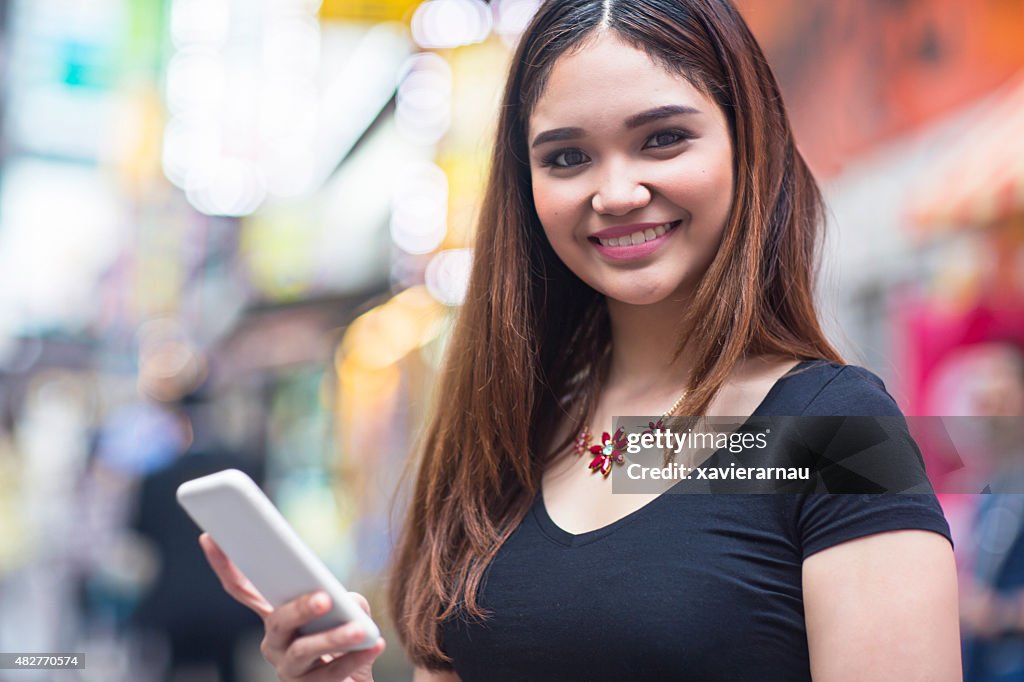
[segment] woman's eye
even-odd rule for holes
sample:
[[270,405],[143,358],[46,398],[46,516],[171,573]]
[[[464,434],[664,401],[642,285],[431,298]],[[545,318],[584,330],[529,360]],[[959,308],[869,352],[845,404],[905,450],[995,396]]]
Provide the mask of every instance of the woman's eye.
[[559,168],[568,168],[583,164],[589,160],[584,153],[578,150],[564,150],[551,155],[544,160],[544,165],[553,166]]
[[678,131],[663,131],[652,136],[648,141],[644,148],[656,148],[669,146],[685,139],[689,139],[690,136]]

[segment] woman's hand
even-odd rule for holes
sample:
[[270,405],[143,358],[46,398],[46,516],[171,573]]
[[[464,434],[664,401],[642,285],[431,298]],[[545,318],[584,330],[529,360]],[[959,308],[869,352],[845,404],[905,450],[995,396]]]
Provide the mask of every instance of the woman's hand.
[[[347,653],[338,653],[342,649],[363,639],[365,633],[360,625],[353,622],[315,634],[299,636],[297,628],[330,610],[330,598],[323,592],[304,595],[274,609],[225,554],[207,533],[200,535],[200,542],[207,559],[227,593],[239,602],[257,613],[264,621],[265,635],[260,647],[262,655],[273,666],[282,682],[372,682],[372,663],[386,647],[382,637],[369,649]],[[349,592],[362,609],[370,614],[369,604],[361,594]]]

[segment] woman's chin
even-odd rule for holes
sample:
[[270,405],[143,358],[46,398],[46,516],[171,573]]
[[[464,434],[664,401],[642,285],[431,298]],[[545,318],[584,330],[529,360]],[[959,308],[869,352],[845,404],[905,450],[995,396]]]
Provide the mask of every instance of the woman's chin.
[[624,305],[645,306],[663,303],[671,300],[681,303],[692,294],[693,285],[685,282],[674,285],[663,281],[650,282],[634,281],[614,286],[606,286],[598,289],[611,302],[613,301]]
[[659,288],[652,290],[610,290],[604,293],[606,297],[611,302],[619,304],[637,306],[653,305],[661,302],[668,298],[673,291],[668,288]]

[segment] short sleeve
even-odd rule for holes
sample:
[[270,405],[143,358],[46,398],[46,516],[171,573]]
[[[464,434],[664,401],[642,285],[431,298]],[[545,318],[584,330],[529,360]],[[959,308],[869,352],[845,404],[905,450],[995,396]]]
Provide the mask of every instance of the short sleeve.
[[945,537],[952,544],[950,529],[935,495],[918,494],[811,494],[805,497],[798,516],[798,527],[803,558],[834,545],[850,540],[886,531],[916,529],[933,531]]
[[[857,538],[888,531],[914,529],[933,531],[945,537],[952,544],[950,529],[934,492],[924,493],[845,494],[829,494],[809,493],[801,496],[797,517],[797,530],[803,558],[834,545]],[[902,418],[902,413],[877,376],[865,369],[854,366],[844,366],[821,389],[804,410],[804,416],[873,416]],[[896,441],[899,445],[893,456],[919,460],[920,453],[902,419],[897,419],[904,432]]]

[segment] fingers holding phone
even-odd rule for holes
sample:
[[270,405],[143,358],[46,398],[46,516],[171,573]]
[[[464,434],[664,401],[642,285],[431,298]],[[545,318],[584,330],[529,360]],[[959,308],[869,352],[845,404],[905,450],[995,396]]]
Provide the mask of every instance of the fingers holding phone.
[[331,598],[320,591],[292,601],[275,610],[266,620],[266,634],[260,648],[264,657],[273,664],[282,680],[336,680],[347,675],[357,680],[371,680],[370,665],[384,649],[384,640],[379,637],[369,649],[344,653],[365,639],[367,633],[361,624],[353,621],[325,631],[303,636],[296,636],[302,626],[329,611]]
[[266,631],[261,651],[283,680],[308,682],[321,680],[363,682],[372,680],[371,663],[385,649],[377,626],[370,616],[367,600],[346,590],[320,558],[308,547],[256,483],[241,471],[229,469],[185,482],[176,490],[179,503],[204,532],[198,541],[227,594],[262,617]]
[[[349,679],[353,682],[370,682],[372,678],[372,663],[385,648],[385,642],[379,636],[371,648],[344,653],[366,637],[365,629],[355,621],[315,634],[300,636],[299,629],[329,611],[331,607],[330,597],[322,592],[314,592],[285,603],[275,610],[207,533],[202,533],[199,541],[208,561],[228,594],[258,614],[264,621],[265,635],[260,647],[261,654],[273,666],[282,682],[338,682]],[[349,591],[349,596],[369,616],[369,604],[363,596]]]

